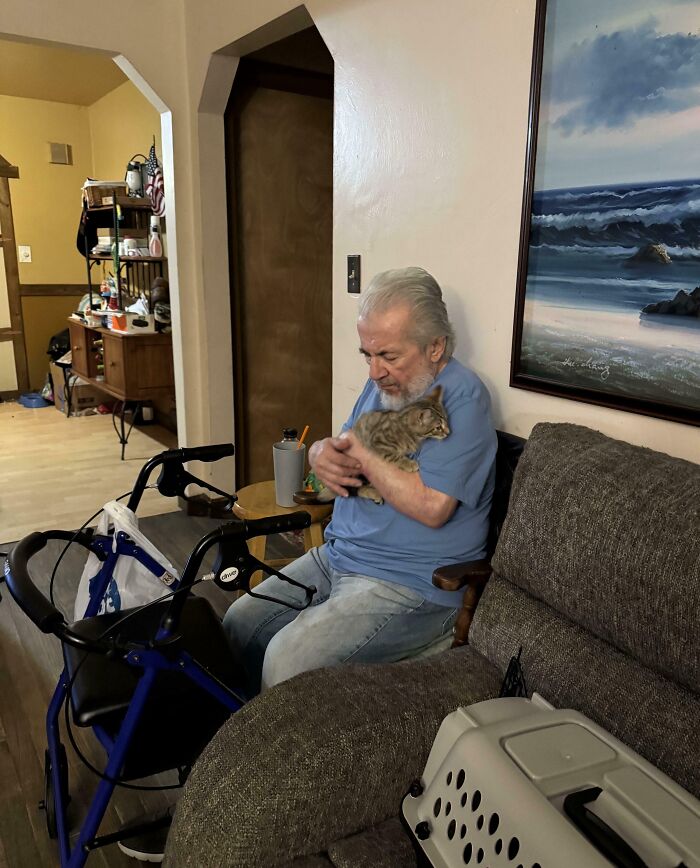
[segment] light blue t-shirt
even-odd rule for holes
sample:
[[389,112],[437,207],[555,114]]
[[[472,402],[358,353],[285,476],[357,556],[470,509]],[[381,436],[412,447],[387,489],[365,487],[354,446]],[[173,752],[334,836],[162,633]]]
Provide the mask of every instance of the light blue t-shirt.
[[[380,505],[361,497],[336,498],[331,522],[325,532],[330,566],[339,572],[360,574],[397,583],[419,591],[428,601],[451,607],[461,606],[463,591],[447,592],[432,586],[432,573],[438,566],[481,558],[485,553],[495,472],[496,436],[491,420],[489,394],[478,376],[452,358],[433,383],[443,385],[443,399],[451,432],[445,440],[425,439],[416,454],[421,478],[425,485],[456,498],[458,505],[452,517],[441,528],[431,528],[399,512],[386,502]],[[368,411],[381,409],[379,390],[370,379],[365,386],[343,430],[350,428],[358,417]]]

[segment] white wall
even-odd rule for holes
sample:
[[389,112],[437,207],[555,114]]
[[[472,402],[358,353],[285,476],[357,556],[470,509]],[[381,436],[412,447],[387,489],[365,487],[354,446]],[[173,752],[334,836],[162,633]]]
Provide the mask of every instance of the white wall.
[[[478,370],[492,391],[497,425],[525,435],[537,420],[574,420],[623,439],[700,461],[698,428],[508,388],[508,380],[526,137],[534,0],[435,0],[309,0],[306,5],[336,61],[334,188],[334,421],[343,420],[365,376],[354,329],[356,300],[345,292],[345,255],[361,253],[365,280],[378,270],[415,263],[430,269],[442,284],[461,341],[457,356]],[[220,57],[209,75],[211,55],[295,7],[295,0],[201,0],[197,4],[176,0],[151,0],[147,18],[161,17],[162,49],[153,51],[149,27],[135,35],[129,21],[144,14],[140,0],[123,0],[117,15],[109,0],[33,0],[29,15],[26,0],[2,0],[0,32],[102,48],[125,55],[172,112],[173,152],[171,206],[177,196],[176,258],[181,296],[175,334],[180,433],[183,443],[222,441],[232,436],[231,361],[228,313],[228,265],[224,241],[223,110],[236,60]],[[231,481],[212,474],[223,486]],[[168,220],[172,252],[172,220]]]
[[[497,426],[525,436],[537,421],[570,421],[594,427],[610,435],[695,460],[700,460],[700,437],[698,428],[515,389],[508,387],[524,168],[535,1],[531,0],[444,0],[429,5],[421,0],[308,0],[306,6],[335,59],[334,207],[334,425],[341,425],[367,373],[358,353],[355,326],[356,299],[345,290],[345,258],[348,253],[362,254],[363,285],[379,269],[417,264],[433,272],[443,286],[459,339],[458,357],[478,371],[492,392]],[[203,91],[209,55],[248,34],[294,7],[294,3],[277,0],[206,0],[207,15],[185,4],[186,28],[193,104]],[[201,168],[205,184],[216,186],[216,160]],[[203,258],[213,273],[215,250],[203,236]],[[208,134],[200,129],[200,142],[211,148],[216,124],[209,123]]]

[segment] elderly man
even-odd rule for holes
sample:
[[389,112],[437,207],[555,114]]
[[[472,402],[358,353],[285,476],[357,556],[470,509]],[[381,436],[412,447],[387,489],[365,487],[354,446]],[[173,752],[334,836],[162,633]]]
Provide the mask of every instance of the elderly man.
[[[306,670],[348,662],[364,663],[397,661],[424,651],[451,631],[462,593],[437,590],[430,581],[436,566],[483,557],[493,485],[496,438],[490,419],[488,393],[479,378],[453,358],[454,337],[438,283],[421,268],[404,268],[376,275],[360,302],[358,326],[360,350],[369,367],[369,378],[340,436],[316,441],[309,450],[309,462],[318,478],[338,495],[323,547],[311,550],[284,570],[288,575],[317,591],[309,608],[299,612],[284,605],[243,596],[231,606],[223,621],[230,640],[243,659],[253,693]],[[434,384],[441,384],[451,432],[444,440],[425,440],[416,455],[420,470],[413,474],[386,462],[362,446],[350,429],[360,414],[377,409],[399,409],[424,394]],[[304,594],[277,577],[265,580],[265,595],[300,604]],[[378,505],[364,498],[348,496],[364,476],[381,494],[385,503]]]

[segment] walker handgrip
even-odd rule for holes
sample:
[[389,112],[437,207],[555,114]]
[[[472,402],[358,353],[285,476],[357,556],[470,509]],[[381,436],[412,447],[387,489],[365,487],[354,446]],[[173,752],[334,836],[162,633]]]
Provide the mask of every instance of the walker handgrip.
[[194,461],[211,462],[216,461],[222,458],[234,455],[234,445],[230,443],[211,445],[198,447],[184,448],[178,450],[181,454],[182,460],[187,461]]
[[307,528],[311,525],[311,516],[306,510],[292,513],[273,516],[265,518],[246,520],[245,524],[246,528],[245,538],[249,539],[253,537]]
[[7,559],[5,570],[7,585],[12,596],[22,610],[43,633],[54,633],[58,627],[65,623],[64,617],[39,590],[31,579],[27,566],[29,560],[46,546],[47,536],[37,531],[25,537],[14,546]]

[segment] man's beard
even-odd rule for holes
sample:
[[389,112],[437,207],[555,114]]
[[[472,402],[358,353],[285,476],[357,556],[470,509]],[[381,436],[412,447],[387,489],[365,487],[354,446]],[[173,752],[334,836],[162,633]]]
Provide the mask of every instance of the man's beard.
[[409,381],[405,389],[397,394],[388,394],[380,389],[380,402],[383,409],[396,411],[402,409],[409,404],[422,396],[432,384],[435,378],[433,374],[427,371]]

